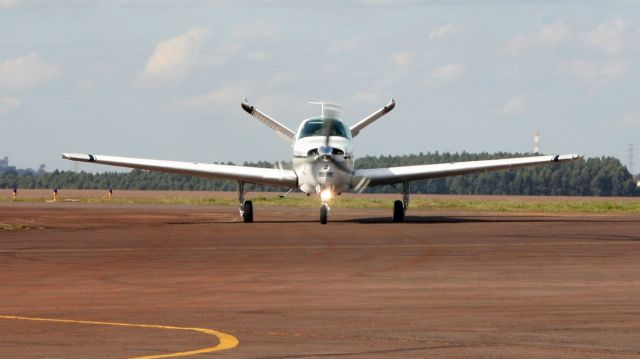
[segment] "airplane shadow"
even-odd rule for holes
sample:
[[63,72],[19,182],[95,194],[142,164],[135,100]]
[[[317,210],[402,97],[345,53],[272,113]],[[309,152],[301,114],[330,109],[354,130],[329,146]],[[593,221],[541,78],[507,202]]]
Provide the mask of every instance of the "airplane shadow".
[[[550,222],[559,223],[586,223],[593,222],[593,219],[570,219],[554,217],[535,217],[537,218],[515,216],[511,217],[487,216],[462,217],[442,216],[405,216],[403,223],[410,224],[437,224],[460,223],[546,223]],[[359,218],[346,220],[337,222],[357,223],[366,224],[384,224],[393,223],[391,217],[371,217],[369,218]],[[608,223],[619,223],[621,220],[612,221],[604,220],[597,222]]]
[[[553,216],[543,217],[501,216],[475,216],[471,217],[457,216],[405,216],[404,221],[396,224],[398,225],[407,224],[441,224],[464,223],[592,223],[596,221],[599,223],[609,223],[636,222],[632,220],[627,221],[623,220],[612,220],[602,219],[602,220],[571,218],[560,218]],[[381,224],[394,224],[390,216],[384,216],[382,217],[375,217],[344,219],[330,219],[328,224],[335,223]],[[271,220],[264,220],[256,219],[254,223],[259,224],[275,224],[298,223],[318,223],[318,219],[293,219]],[[166,222],[166,224],[175,225],[231,224],[246,225],[241,220],[235,221],[217,221],[198,221]]]

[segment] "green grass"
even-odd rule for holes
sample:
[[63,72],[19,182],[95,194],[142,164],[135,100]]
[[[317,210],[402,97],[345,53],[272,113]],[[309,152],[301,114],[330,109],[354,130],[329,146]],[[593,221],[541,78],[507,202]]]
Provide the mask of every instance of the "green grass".
[[[410,209],[456,210],[469,211],[502,212],[561,213],[617,213],[640,214],[640,200],[622,200],[610,199],[586,200],[580,197],[573,199],[562,198],[557,200],[549,199],[522,201],[515,199],[502,200],[498,199],[488,200],[481,198],[476,199],[467,197],[458,199],[450,197],[446,198],[421,198],[411,199]],[[208,198],[166,197],[150,198],[114,198],[110,200],[98,197],[77,199],[80,203],[111,204],[141,204],[224,206],[237,206],[237,199],[213,196]],[[255,206],[274,207],[294,207],[315,208],[319,206],[319,199],[314,196],[307,197],[297,196],[282,198],[275,196],[257,196],[251,198]],[[390,209],[392,205],[392,199],[377,198],[337,197],[330,201],[331,208],[373,208]],[[28,199],[18,199],[18,202],[45,202],[51,198]]]
[[428,200],[418,201],[411,207],[425,209],[443,209],[499,212],[519,212],[554,213],[619,213],[640,214],[640,200],[634,201],[606,200],[601,201],[562,200],[536,201],[526,202],[514,200],[504,200],[484,201],[480,199],[476,200],[464,200],[447,199],[443,200]]

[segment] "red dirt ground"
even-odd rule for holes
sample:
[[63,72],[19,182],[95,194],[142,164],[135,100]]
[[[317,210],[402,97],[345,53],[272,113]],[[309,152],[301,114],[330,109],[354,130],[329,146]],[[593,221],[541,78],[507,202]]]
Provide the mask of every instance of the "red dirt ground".
[[[236,336],[241,343],[234,349],[201,356],[205,357],[254,358],[452,358],[469,357],[492,358],[561,358],[636,357],[640,355],[640,220],[639,216],[519,215],[410,211],[406,223],[390,223],[390,210],[334,210],[329,225],[319,225],[317,209],[256,208],[254,224],[241,224],[235,208],[195,206],[145,206],[91,205],[75,203],[20,203],[0,202],[0,223],[29,225],[29,230],[0,230],[0,315],[212,328]],[[216,345],[216,339],[199,333],[152,329],[111,327],[0,319],[0,358],[117,358],[164,354]]]

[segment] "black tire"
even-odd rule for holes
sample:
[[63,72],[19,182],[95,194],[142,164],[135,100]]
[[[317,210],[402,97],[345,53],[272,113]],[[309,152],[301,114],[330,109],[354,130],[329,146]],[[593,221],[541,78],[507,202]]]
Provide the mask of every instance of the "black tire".
[[394,201],[393,212],[393,222],[402,222],[404,219],[404,214],[405,214],[403,202],[399,200],[395,200],[397,201]]
[[320,223],[323,224],[327,224],[328,220],[328,210],[327,206],[323,205],[320,210]]
[[243,219],[244,223],[252,223],[253,221],[253,210],[252,201],[245,201],[245,202],[243,206]]

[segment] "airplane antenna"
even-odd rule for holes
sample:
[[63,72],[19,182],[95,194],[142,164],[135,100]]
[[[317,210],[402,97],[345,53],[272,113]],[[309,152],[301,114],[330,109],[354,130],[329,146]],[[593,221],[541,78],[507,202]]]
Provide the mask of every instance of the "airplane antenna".
[[536,131],[536,133],[534,137],[534,142],[533,153],[536,154],[540,154],[540,144],[542,137],[541,139],[540,132],[538,131]]
[[332,103],[328,102],[321,101],[319,102],[309,102],[307,103],[312,104],[321,105],[322,117],[327,118],[339,118],[340,116],[340,106],[337,104]]

